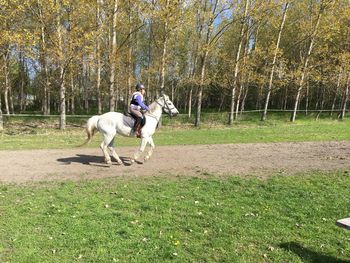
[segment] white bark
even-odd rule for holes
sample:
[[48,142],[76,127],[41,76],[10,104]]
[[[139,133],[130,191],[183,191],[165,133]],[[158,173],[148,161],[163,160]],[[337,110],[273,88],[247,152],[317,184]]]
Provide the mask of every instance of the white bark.
[[46,115],[50,114],[50,106],[49,91],[50,87],[46,57],[47,56],[46,51],[46,39],[45,26],[43,14],[42,5],[41,0],[37,1],[39,8],[39,14],[41,34],[40,42],[41,46],[40,58],[42,67],[43,69],[44,82],[43,89],[43,100],[42,104],[43,108],[43,114]]
[[65,92],[66,94],[65,87],[64,76],[65,74],[63,56],[64,52],[63,45],[62,33],[61,16],[61,4],[60,0],[56,0],[56,6],[57,10],[56,19],[57,30],[58,44],[59,55],[58,60],[60,76],[59,80],[60,82],[60,88],[59,92],[60,102],[60,117],[59,128],[62,130],[66,128],[66,103]]
[[[168,18],[169,14],[167,14],[167,15],[164,22],[164,34],[162,52],[161,66],[160,85],[160,89],[161,95],[164,91],[165,83],[165,71],[166,61],[167,51],[168,37],[169,39],[168,32]],[[166,0],[166,4],[165,9],[168,10],[169,4],[169,0]]]
[[114,0],[113,16],[112,33],[112,44],[110,58],[110,64],[111,68],[110,73],[110,78],[109,99],[109,110],[111,111],[115,111],[115,78],[116,60],[117,40],[117,31],[116,33],[117,20],[118,0]]
[[318,28],[322,14],[324,10],[323,4],[321,1],[319,12],[317,18],[317,20],[312,33],[308,50],[304,60],[303,68],[298,87],[297,94],[295,99],[294,108],[291,117],[290,122],[294,122],[296,118],[296,114],[299,103],[301,91],[303,87],[306,74],[307,73],[309,60],[311,55],[314,43],[315,38]]
[[102,26],[102,22],[100,12],[100,7],[102,3],[102,1],[101,0],[97,0],[96,20],[97,33],[96,40],[96,72],[97,76],[96,83],[96,92],[97,98],[98,114],[102,114],[102,108],[101,89],[101,67],[100,40],[100,30]]
[[264,111],[261,117],[261,120],[264,121],[266,120],[267,112],[268,107],[271,93],[272,89],[273,77],[274,74],[276,61],[282,33],[286,18],[287,11],[289,6],[289,2],[286,2],[284,9],[283,14],[282,20],[280,25],[275,49],[274,54],[272,65],[269,82],[268,90],[267,92],[265,104]]
[[0,131],[3,130],[3,116],[2,109],[1,96],[1,92],[0,95]]
[[239,44],[237,50],[235,61],[235,67],[234,72],[233,83],[231,93],[231,105],[229,117],[229,125],[232,125],[234,117],[235,103],[235,95],[237,83],[238,74],[239,70],[239,63],[241,50],[243,42],[244,34],[244,22],[247,16],[248,10],[248,0],[245,0],[244,17],[243,15],[242,22],[240,32]]
[[5,86],[4,94],[5,110],[6,114],[10,114],[9,103],[8,99],[10,87],[9,79],[9,75],[8,62],[9,51],[7,51],[3,54],[4,64],[4,68]]
[[342,111],[340,116],[341,120],[344,120],[346,112],[347,105],[349,94],[349,88],[350,76],[350,72],[349,72],[347,77],[346,86],[345,84],[344,100],[342,107]]

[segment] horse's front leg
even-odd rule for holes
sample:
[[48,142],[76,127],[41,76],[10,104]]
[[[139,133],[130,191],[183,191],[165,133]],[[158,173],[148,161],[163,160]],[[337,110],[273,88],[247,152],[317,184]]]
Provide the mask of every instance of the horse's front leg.
[[149,137],[148,142],[150,145],[151,146],[150,149],[144,159],[144,161],[150,160],[149,159],[153,153],[154,149],[155,149],[155,145],[153,141],[153,138],[151,137]]
[[131,161],[132,163],[136,161],[137,161],[137,160],[143,152],[144,151],[147,144],[148,138],[142,138],[141,141],[140,147],[138,151],[136,152],[135,153],[133,159],[131,159]]

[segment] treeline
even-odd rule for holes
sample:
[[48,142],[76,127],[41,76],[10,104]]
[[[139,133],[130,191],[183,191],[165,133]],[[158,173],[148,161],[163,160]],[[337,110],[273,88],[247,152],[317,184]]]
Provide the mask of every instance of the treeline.
[[349,91],[350,69],[350,2],[346,0],[296,0],[292,1],[240,0],[34,0],[0,0],[0,68],[0,118],[3,111],[7,114],[18,113],[28,110],[38,110],[47,115],[56,112],[60,112],[60,128],[65,129],[65,113],[73,114],[124,110],[136,83],[141,82],[147,87],[147,98],[149,102],[162,92],[167,93],[182,112],[196,115],[195,125],[200,125],[201,109],[230,112],[228,122],[232,123],[240,111],[247,109],[262,109],[261,119],[266,120],[268,108],[293,110],[291,121],[295,121],[297,109],[310,110],[337,109],[342,119],[345,115]]

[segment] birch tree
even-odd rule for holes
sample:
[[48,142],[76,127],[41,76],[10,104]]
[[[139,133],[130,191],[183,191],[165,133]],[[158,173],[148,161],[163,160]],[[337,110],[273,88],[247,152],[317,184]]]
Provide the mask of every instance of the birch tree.
[[276,61],[280,44],[280,41],[282,33],[286,18],[287,11],[289,6],[289,2],[286,2],[284,6],[284,8],[281,23],[279,27],[278,35],[275,48],[271,71],[269,81],[267,92],[264,109],[263,113],[261,117],[261,120],[264,121],[266,120],[267,111],[269,103],[271,93],[272,89],[273,78],[274,74]]
[[42,101],[43,113],[45,115],[49,115],[50,113],[50,102],[51,98],[49,75],[47,62],[48,58],[47,47],[47,41],[46,24],[44,11],[44,7],[42,1],[43,0],[37,0],[37,10],[40,28],[40,56],[39,60],[41,65],[42,65],[42,73],[44,81],[43,82],[43,103]]
[[346,112],[347,105],[348,101],[349,93],[350,77],[350,73],[349,71],[346,77],[346,80],[345,87],[343,103],[341,112],[340,117],[341,120],[344,120]]
[[299,103],[302,87],[303,89],[305,77],[307,73],[310,56],[311,56],[314,43],[317,32],[320,22],[323,13],[325,8],[324,2],[325,1],[321,0],[316,20],[316,22],[313,28],[312,33],[310,37],[310,40],[307,52],[304,57],[303,60],[302,70],[298,86],[297,93],[294,103],[293,111],[290,118],[291,122],[294,122],[296,118],[296,114]]
[[[203,9],[200,14],[205,17],[200,19],[201,23],[200,27],[204,28],[203,32],[204,36],[199,49],[199,60],[200,64],[199,73],[199,83],[197,99],[197,108],[196,113],[195,126],[200,126],[201,118],[202,100],[203,94],[203,90],[205,82],[206,66],[209,53],[212,47],[223,34],[232,23],[226,23],[220,26],[214,34],[214,23],[219,16],[225,11],[228,10],[229,6],[227,2],[223,2],[221,6],[219,5],[219,0],[212,1],[208,1],[204,0]],[[201,3],[201,1],[198,2]]]
[[111,42],[110,65],[110,77],[109,98],[109,110],[111,111],[115,111],[116,107],[115,100],[116,102],[116,98],[115,94],[116,90],[115,83],[116,65],[117,37],[117,20],[118,4],[118,0],[114,0],[112,18],[112,37]]
[[57,61],[59,69],[59,88],[60,110],[60,115],[59,128],[62,130],[66,128],[66,102],[65,91],[66,93],[65,86],[65,65],[63,55],[64,57],[63,36],[61,20],[62,4],[61,0],[55,0],[56,16],[56,29],[58,44],[57,49],[58,47],[57,54]]
[[101,11],[102,0],[96,0],[96,92],[97,102],[98,114],[102,114],[102,107],[101,86],[101,66],[102,68],[101,59],[101,37],[102,31],[101,33],[102,26],[103,20],[102,22]]
[[244,31],[245,23],[248,11],[249,0],[245,0],[244,9],[244,13],[241,20],[241,25],[239,37],[239,42],[235,58],[235,64],[233,76],[233,82],[231,92],[231,104],[229,118],[229,125],[233,124],[235,105],[235,94],[237,86],[238,79],[239,65],[241,50],[243,44],[244,36]]

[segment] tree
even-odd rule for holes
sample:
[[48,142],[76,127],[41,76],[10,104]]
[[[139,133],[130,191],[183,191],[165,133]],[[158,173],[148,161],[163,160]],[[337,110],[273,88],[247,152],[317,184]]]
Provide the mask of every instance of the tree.
[[276,43],[276,47],[274,53],[273,61],[272,62],[272,66],[271,70],[269,83],[266,97],[264,111],[261,117],[262,122],[263,121],[266,120],[267,111],[269,103],[271,93],[272,89],[272,85],[275,68],[276,61],[280,43],[280,41],[282,33],[286,18],[287,11],[289,6],[289,2],[286,2],[284,8],[281,23],[279,28],[278,35]]
[[[210,51],[217,42],[222,36],[227,29],[231,22],[225,23],[218,28],[216,28],[216,32],[214,32],[214,24],[217,20],[225,11],[229,9],[229,3],[224,2],[220,5],[219,0],[213,1],[209,1],[204,0],[203,9],[200,13],[199,24],[200,32],[202,32],[202,28],[204,28],[203,33],[203,37],[200,35],[201,38],[204,38],[200,41],[199,52],[199,60],[200,64],[199,73],[199,83],[197,99],[197,109],[196,113],[195,126],[200,126],[202,104],[203,90],[205,82],[206,67],[208,56]],[[201,1],[198,2],[201,4]]]
[[293,111],[290,119],[293,123],[295,121],[297,109],[299,104],[300,97],[302,88],[303,88],[304,84],[305,77],[307,73],[309,60],[312,53],[312,51],[315,39],[320,22],[322,14],[323,14],[325,8],[325,4],[324,1],[321,1],[318,12],[315,25],[314,25],[310,39],[308,50],[303,59],[302,71],[301,74],[298,86],[297,94],[295,99]]
[[58,44],[57,49],[58,47],[57,54],[57,62],[59,69],[59,88],[60,110],[60,118],[59,127],[61,130],[66,128],[66,102],[65,91],[66,93],[65,86],[65,68],[64,53],[65,51],[63,45],[63,36],[61,20],[62,4],[61,0],[55,0],[56,16],[56,29]]
[[248,0],[245,0],[244,8],[244,12],[243,16],[241,20],[241,25],[239,37],[239,42],[235,58],[235,64],[233,76],[233,82],[231,92],[231,105],[229,117],[229,125],[232,125],[234,117],[235,101],[235,94],[237,86],[238,78],[239,64],[241,52],[242,45],[244,40],[244,31],[245,23],[248,11],[248,4],[249,4]]

